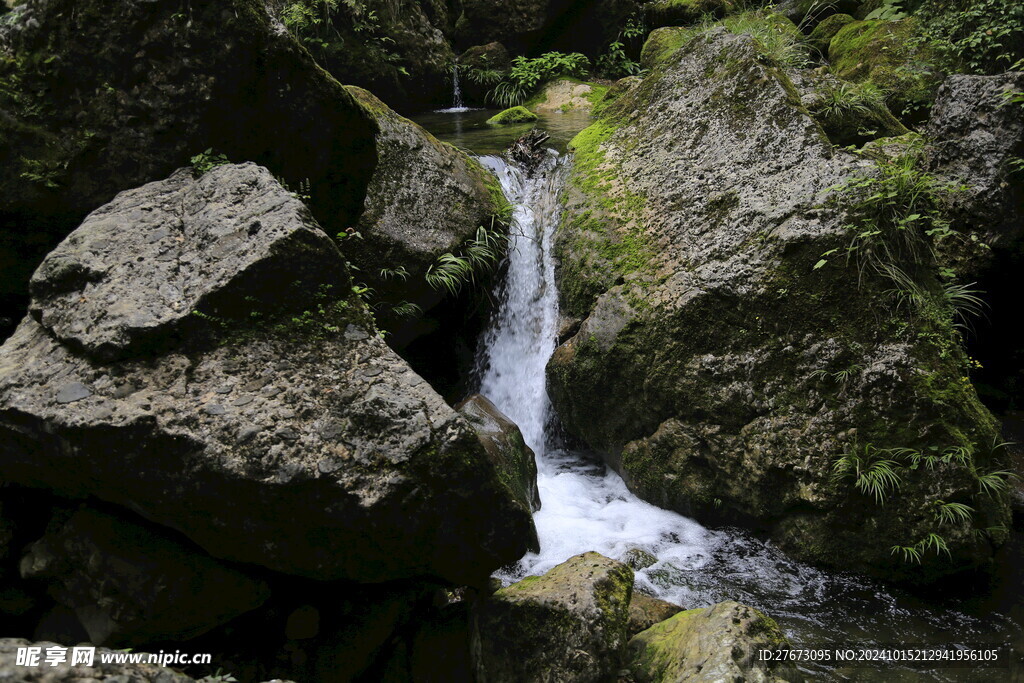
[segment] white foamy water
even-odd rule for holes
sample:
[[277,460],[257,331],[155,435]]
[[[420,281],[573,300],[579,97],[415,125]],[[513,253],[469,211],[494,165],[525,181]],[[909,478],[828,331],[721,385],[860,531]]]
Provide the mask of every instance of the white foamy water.
[[465,106],[462,96],[459,78],[459,66],[455,64],[452,71],[453,93],[452,106],[448,108],[436,110],[436,113],[463,113],[475,110],[473,108]]
[[[545,366],[556,345],[558,313],[552,247],[559,216],[558,194],[567,169],[567,162],[553,153],[532,177],[499,157],[481,157],[481,162],[495,173],[515,210],[506,277],[497,290],[498,309],[483,339],[479,366],[480,392],[521,427],[525,441],[536,453],[542,509],[534,515],[541,547],[497,574],[507,584],[528,575],[539,575],[576,554],[592,550],[619,560],[640,549],[657,559],[655,563],[636,572],[635,589],[691,609],[730,599],[757,607],[777,619],[795,643],[852,642],[877,643],[974,641],[1015,632],[1016,624],[996,613],[984,619],[962,612],[957,604],[931,605],[863,577],[820,570],[790,559],[771,544],[739,529],[709,530],[693,520],[646,503],[630,492],[621,478],[590,455],[561,448],[550,427],[554,422],[545,382]],[[831,668],[810,666],[812,672],[846,680]],[[927,680],[956,680],[931,670]]]

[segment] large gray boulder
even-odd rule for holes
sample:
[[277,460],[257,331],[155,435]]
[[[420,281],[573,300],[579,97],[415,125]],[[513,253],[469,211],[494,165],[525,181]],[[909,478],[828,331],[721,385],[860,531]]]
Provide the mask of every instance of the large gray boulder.
[[152,528],[83,507],[30,546],[21,561],[21,575],[27,579],[48,582],[50,596],[73,611],[94,644],[125,647],[156,641],[183,641],[198,636],[263,603],[269,595],[269,586],[217,561]]
[[733,601],[727,601],[708,607],[680,612],[633,637],[629,642],[629,671],[638,683],[664,683],[736,681],[763,683],[784,680],[777,676],[772,661],[763,661],[759,653],[763,650],[774,651],[788,646],[785,636],[774,621],[757,610]]
[[[434,577],[451,583],[481,585],[493,570],[522,556],[535,536],[531,518],[503,484],[472,428],[393,352],[378,335],[362,301],[350,288],[343,257],[292,195],[274,183],[265,169],[244,165],[222,167],[195,181],[182,174],[121,194],[97,216],[93,216],[54,253],[62,265],[43,264],[35,286],[49,295],[32,303],[42,322],[27,317],[0,351],[0,478],[74,497],[91,496],[134,510],[158,524],[179,530],[212,555],[306,577],[377,582],[406,577]],[[154,214],[191,202],[206,203],[206,209],[166,214],[167,251],[146,245],[165,239],[160,226],[136,220],[146,203]],[[85,305],[94,292],[107,296],[121,292],[142,303],[145,313]],[[178,259],[179,290],[169,290],[164,269],[148,264],[156,252]],[[116,255],[102,251],[108,225],[123,225],[126,238]],[[200,328],[186,329],[175,305],[198,307]],[[238,277],[224,276],[217,263],[231,257],[243,271]],[[50,306],[85,299],[81,308],[49,316]],[[102,341],[118,343],[121,360],[107,360]],[[247,208],[256,202],[268,207],[266,215],[253,215]],[[120,268],[126,260],[140,264],[130,271]],[[253,289],[247,275],[263,273]]]
[[965,186],[965,191],[952,196],[966,226],[978,230],[985,243],[997,248],[1010,248],[1024,233],[1021,210],[1024,205],[1024,190],[1012,164],[1024,151],[1024,104],[1009,102],[1008,95],[1024,92],[1024,74],[1010,73],[994,76],[951,75],[939,89],[926,131],[932,168],[951,182]]
[[474,658],[480,683],[542,681],[583,682],[609,680],[619,671],[627,638],[627,620],[634,573],[628,566],[594,552],[589,552],[571,558],[540,577],[528,577],[497,592],[477,607],[475,626],[478,642],[474,643]]
[[0,205],[0,304],[8,315],[21,315],[28,278],[43,257],[91,212],[124,190],[163,178],[209,147],[235,161],[254,160],[270,169],[293,187],[307,186],[312,210],[324,227],[333,234],[358,219],[367,182],[375,166],[374,123],[339,83],[317,66],[305,48],[273,17],[262,0],[192,3],[185,10],[173,3],[120,0],[27,0],[0,29],[0,195],[5,199]]
[[[910,314],[896,302],[892,280],[858,269],[858,259],[843,256],[851,242],[855,200],[835,187],[881,173],[873,162],[834,148],[804,107],[789,77],[761,55],[751,38],[718,30],[696,35],[610,105],[603,118],[574,139],[575,156],[556,246],[562,312],[584,320],[577,333],[557,348],[547,368],[549,393],[566,429],[601,451],[637,494],[654,504],[706,519],[730,521],[768,529],[786,550],[802,558],[899,579],[921,580],[982,563],[1003,539],[1008,515],[1005,497],[980,494],[976,473],[998,469],[995,423],[966,378],[967,361],[947,305],[935,298]],[[893,461],[899,486],[885,487],[881,506],[859,475],[885,458]],[[962,501],[976,510],[969,523],[939,522],[935,501]],[[917,547],[934,532],[944,539],[951,553],[927,551],[920,566],[894,547]],[[916,273],[926,292],[941,291],[932,261],[899,262]],[[910,452],[938,454],[930,466],[918,466]]]
[[393,333],[391,345],[400,347],[417,334],[431,328],[416,321],[417,315],[397,314],[394,308],[411,303],[427,311],[446,296],[446,290],[430,287],[424,277],[444,253],[462,254],[469,242],[475,239],[480,228],[490,231],[499,238],[506,233],[511,216],[511,208],[494,176],[466,153],[449,144],[440,142],[417,124],[398,115],[368,91],[349,85],[348,90],[375,120],[378,130],[375,137],[378,161],[366,191],[363,211],[355,227],[361,238],[346,240],[346,255],[360,267],[359,278],[373,289],[381,304],[377,306],[377,314],[382,326]]

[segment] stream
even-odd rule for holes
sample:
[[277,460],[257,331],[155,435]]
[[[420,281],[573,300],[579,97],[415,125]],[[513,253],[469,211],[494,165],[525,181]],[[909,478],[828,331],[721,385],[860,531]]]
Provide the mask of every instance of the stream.
[[[544,367],[556,344],[558,306],[552,245],[559,216],[558,193],[568,171],[569,159],[552,148],[542,166],[531,176],[496,153],[524,131],[477,128],[493,112],[448,115],[461,121],[420,120],[438,136],[482,155],[479,161],[495,173],[515,210],[506,275],[496,291],[497,310],[481,341],[478,368],[480,391],[520,426],[525,440],[536,455],[542,508],[534,515],[542,548],[497,574],[505,584],[546,571],[576,554],[592,550],[620,560],[640,550],[658,559],[653,564],[637,571],[635,589],[692,609],[731,599],[759,608],[777,620],[795,647],[918,644],[978,646],[1011,646],[1018,660],[1024,647],[1020,624],[1024,616],[1021,537],[1015,533],[987,584],[921,596],[857,575],[820,569],[790,559],[768,541],[734,528],[708,529],[690,518],[652,506],[631,494],[620,477],[592,454],[565,449],[557,437],[556,420],[546,393]],[[1005,668],[940,668],[910,670],[871,663],[871,668],[843,668],[826,663],[801,665],[801,672],[812,680],[985,681],[1020,680],[1020,675]],[[563,120],[553,136],[555,146],[563,149],[578,121]]]

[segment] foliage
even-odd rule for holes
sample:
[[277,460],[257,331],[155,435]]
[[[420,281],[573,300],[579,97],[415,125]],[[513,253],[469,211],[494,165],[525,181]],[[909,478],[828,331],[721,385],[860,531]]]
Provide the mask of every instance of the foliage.
[[218,166],[230,163],[227,157],[222,153],[215,152],[213,148],[209,148],[204,151],[192,157],[190,161],[193,168],[193,173],[196,178],[200,177],[212,169]]
[[515,58],[509,71],[499,83],[488,93],[487,98],[493,103],[505,109],[521,104],[545,82],[558,76],[583,77],[587,74],[590,66],[589,58],[580,53],[549,52],[532,59],[521,56]]
[[750,35],[754,40],[763,54],[784,68],[802,68],[808,65],[810,58],[806,39],[799,30],[783,17],[768,11],[754,11],[729,16],[722,20],[721,24],[732,33]]
[[[819,99],[811,112],[821,119],[825,127],[840,130],[858,126],[863,121],[871,118],[886,108],[884,93],[876,86],[870,82],[852,83],[844,81],[836,83],[830,81],[819,91]],[[862,134],[872,134],[876,131],[857,131]]]
[[888,452],[868,444],[859,449],[853,449],[836,460],[833,465],[833,477],[838,480],[852,478],[857,489],[867,495],[871,495],[878,504],[883,504],[888,494],[899,489],[902,480],[898,472],[900,466],[898,462],[888,458]]
[[865,20],[897,21],[906,18],[907,15],[903,9],[901,0],[884,0],[880,5],[865,16]]
[[[401,64],[401,57],[393,51],[395,41],[387,35],[377,11],[369,7],[365,0],[294,0],[283,4],[280,11],[280,18],[285,27],[318,58],[326,59],[352,49],[344,34],[349,33],[349,38],[356,37],[369,53],[366,57],[371,61],[378,61],[393,66],[400,74],[409,75]],[[345,32],[338,29],[344,26]]]
[[458,254],[450,252],[441,255],[436,262],[429,267],[425,276],[427,283],[436,290],[444,290],[453,296],[458,294],[464,284],[476,282],[476,278],[479,273],[489,271],[493,268],[504,254],[507,238],[503,232],[494,228],[493,223],[491,229],[480,226],[475,235],[463,245]]
[[642,18],[636,15],[629,18],[615,40],[608,45],[605,51],[597,59],[595,66],[600,73],[609,78],[618,78],[640,74],[642,70],[639,63],[630,57],[630,52],[637,55],[642,44],[642,38],[646,36],[647,30]]
[[920,22],[921,39],[942,55],[952,68],[978,73],[998,73],[1006,70],[1024,56],[1024,4],[1018,0],[926,0],[915,13]]

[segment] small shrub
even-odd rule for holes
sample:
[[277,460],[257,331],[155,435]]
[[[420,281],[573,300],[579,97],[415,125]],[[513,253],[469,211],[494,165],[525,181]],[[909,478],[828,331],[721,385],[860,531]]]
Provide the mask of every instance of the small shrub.
[[521,56],[515,58],[509,71],[501,81],[487,94],[487,99],[504,109],[510,108],[521,104],[545,82],[558,76],[583,77],[587,75],[590,65],[589,59],[581,53],[548,52],[536,58],[531,59]]

